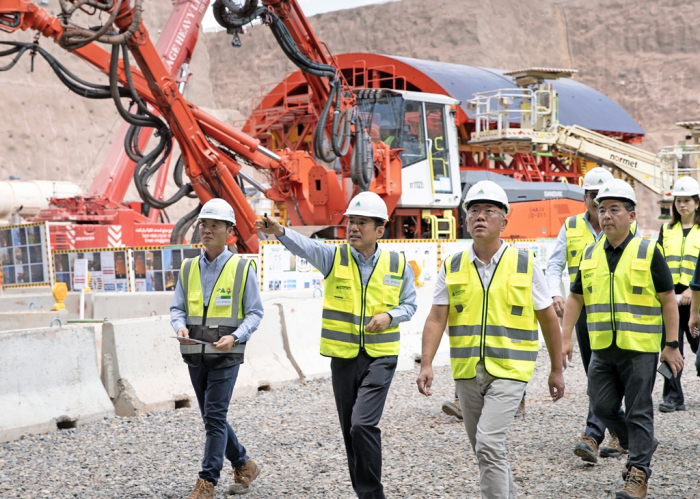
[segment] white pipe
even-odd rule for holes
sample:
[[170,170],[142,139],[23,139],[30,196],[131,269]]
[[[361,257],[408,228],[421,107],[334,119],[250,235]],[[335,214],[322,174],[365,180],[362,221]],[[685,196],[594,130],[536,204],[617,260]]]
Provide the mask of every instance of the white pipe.
[[37,215],[41,210],[49,207],[49,198],[66,198],[78,196],[83,194],[82,188],[73,182],[55,181],[11,181],[0,181],[0,219],[9,219],[13,213],[18,212],[21,217],[31,217]]

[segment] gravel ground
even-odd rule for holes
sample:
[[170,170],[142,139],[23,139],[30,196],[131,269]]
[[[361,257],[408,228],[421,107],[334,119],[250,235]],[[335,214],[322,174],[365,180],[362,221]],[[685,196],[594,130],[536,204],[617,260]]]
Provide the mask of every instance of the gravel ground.
[[[28,436],[14,442],[0,444],[0,494],[1,498],[182,498],[188,495],[196,479],[204,441],[203,427],[197,410],[188,408],[134,418],[115,418],[49,434]],[[259,393],[253,397],[233,399],[228,416],[250,456],[262,465],[262,472],[248,498],[353,498],[329,379],[325,379]],[[441,403],[454,395],[448,367],[437,369],[433,397],[427,400],[417,392],[414,381],[418,370],[396,373],[382,420],[385,488],[388,498],[478,498],[478,467],[462,424],[440,412]],[[542,351],[534,377],[528,387],[526,418],[514,421],[509,434],[509,456],[521,497],[552,499],[613,497],[622,484],[620,476],[624,461],[616,459],[601,459],[597,465],[583,464],[572,452],[587,413],[586,380],[578,356],[566,373],[566,398],[554,405],[548,398],[546,353]],[[695,466],[700,460],[700,378],[694,376],[693,353],[685,358],[689,368],[684,378],[687,412],[654,415],[660,445],[654,457],[649,498],[697,498],[700,494],[700,480]],[[229,468],[225,469],[215,497],[222,498],[234,477]],[[662,382],[658,376],[654,401],[660,402]]]

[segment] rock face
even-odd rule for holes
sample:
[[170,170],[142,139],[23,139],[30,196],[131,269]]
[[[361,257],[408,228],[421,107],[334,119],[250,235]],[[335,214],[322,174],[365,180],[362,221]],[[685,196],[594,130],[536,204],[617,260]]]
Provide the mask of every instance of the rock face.
[[[651,151],[683,139],[684,133],[673,123],[698,117],[698,68],[696,62],[700,39],[694,28],[700,20],[700,12],[691,1],[665,0],[641,3],[630,0],[494,0],[486,3],[473,0],[433,0],[428,4],[421,0],[400,1],[319,15],[309,19],[312,27],[333,53],[368,52],[508,69],[531,66],[573,67],[581,71],[576,79],[605,93],[635,117],[647,133],[641,147]],[[19,172],[26,179],[71,179],[87,188],[103,161],[118,120],[111,101],[88,101],[67,92],[44,62],[37,61],[35,72],[28,74],[28,58],[11,71],[0,74],[0,91],[4,97],[0,130],[0,179]],[[252,99],[260,94],[262,84],[275,84],[296,68],[285,58],[266,26],[256,26],[242,36],[243,48],[233,49],[225,32],[202,35],[192,62],[192,77],[185,96],[201,107],[214,108],[230,119],[242,119],[250,113]],[[658,228],[656,197],[644,188],[638,187],[643,233],[654,233]],[[105,81],[103,76],[47,40],[41,43],[71,69],[92,81]],[[169,13],[169,2],[148,2],[145,11],[146,23],[155,40]],[[23,33],[0,38],[30,41],[33,34]],[[49,11],[58,12],[58,0],[50,0]],[[190,210],[176,207],[172,215]]]

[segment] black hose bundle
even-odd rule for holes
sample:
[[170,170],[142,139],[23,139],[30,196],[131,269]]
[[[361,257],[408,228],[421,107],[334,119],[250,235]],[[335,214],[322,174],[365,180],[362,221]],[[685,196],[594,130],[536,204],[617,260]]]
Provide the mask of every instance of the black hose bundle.
[[[62,12],[60,16],[63,32],[59,38],[58,42],[60,46],[69,51],[83,47],[95,41],[115,45],[122,45],[133,36],[141,22],[143,0],[134,0],[133,13],[133,19],[128,29],[122,33],[117,33],[113,23],[119,13],[123,0],[116,0],[116,6],[113,0],[59,0]],[[105,12],[112,10],[107,20],[103,25],[96,28],[82,28],[70,22],[71,16],[79,9],[84,10],[85,6],[93,7],[94,11],[99,10]]]
[[0,15],[0,24],[4,26],[11,28],[16,28],[20,26],[21,20],[21,13],[13,13],[11,14],[6,14]]
[[175,225],[171,233],[170,244],[175,245],[182,243],[187,232],[197,220],[203,205],[198,204],[198,206],[179,220]]
[[351,158],[351,178],[354,184],[358,186],[360,192],[367,191],[373,178],[374,172],[373,150],[371,146],[371,140],[365,129],[362,118],[358,115],[355,122],[356,129],[355,134],[354,148]]
[[[22,56],[28,52],[41,55],[47,62],[62,83],[71,91],[83,97],[90,99],[108,99],[113,97],[109,86],[90,83],[78,77],[61,64],[57,59],[35,43],[31,43],[4,41],[0,41],[0,45],[12,46],[12,48],[0,52],[0,57],[4,57],[16,54],[12,61],[5,66],[0,67],[0,71],[6,71],[11,69],[15,66]],[[122,97],[130,97],[131,93],[129,89],[119,86],[116,92]]]
[[[147,205],[159,209],[163,209],[175,203],[192,191],[192,184],[184,184],[170,199],[162,201],[154,198],[148,189],[148,182],[167,159],[172,151],[172,135],[165,122],[153,113],[149,111],[134,89],[130,69],[127,45],[113,45],[111,54],[109,79],[112,96],[119,113],[134,129],[129,131],[125,140],[130,141],[125,144],[127,153],[137,163],[134,170],[134,182],[141,198]],[[120,46],[122,48],[124,70],[131,97],[137,105],[138,113],[134,115],[124,108],[117,90],[117,81]],[[156,135],[161,140],[152,151],[144,155],[138,148],[138,134],[135,127],[144,127],[157,129]]]

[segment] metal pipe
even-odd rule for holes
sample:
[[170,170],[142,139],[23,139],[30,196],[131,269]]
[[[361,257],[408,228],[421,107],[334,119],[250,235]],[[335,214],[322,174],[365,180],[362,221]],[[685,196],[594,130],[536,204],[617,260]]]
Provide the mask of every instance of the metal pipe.
[[239,175],[248,183],[259,191],[264,194],[267,189],[261,184],[247,174],[245,173],[241,170],[238,174]]
[[262,146],[258,145],[257,150],[257,151],[270,158],[274,160],[279,162],[281,158],[280,156]]

